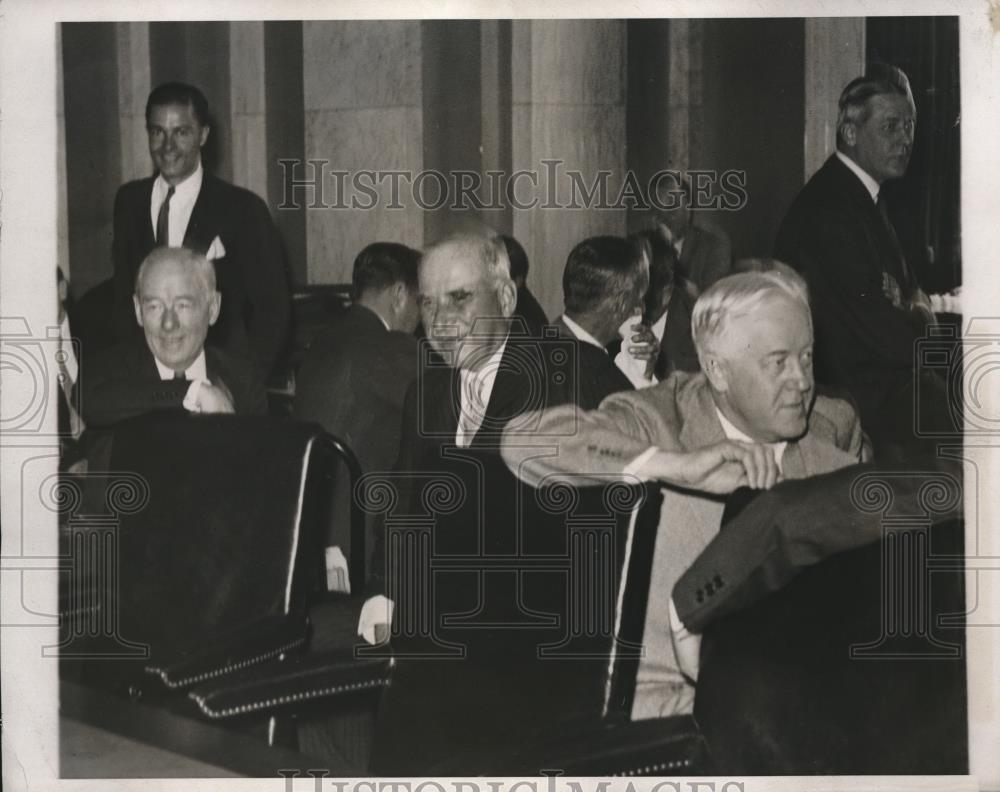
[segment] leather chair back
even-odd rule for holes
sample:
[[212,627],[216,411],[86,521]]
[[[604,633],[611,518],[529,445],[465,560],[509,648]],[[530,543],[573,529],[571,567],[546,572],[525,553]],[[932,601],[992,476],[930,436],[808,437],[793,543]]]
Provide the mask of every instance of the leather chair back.
[[[510,772],[518,750],[538,735],[621,718],[630,710],[640,649],[659,504],[641,485],[624,483],[578,489],[565,480],[545,483],[537,490],[516,480],[493,450],[451,449],[433,473],[406,476],[395,500],[385,498],[389,592],[397,604],[391,645],[396,664],[380,713],[371,768],[379,774]],[[387,484],[364,479],[370,486]]]
[[110,467],[141,479],[147,503],[122,513],[114,538],[115,557],[109,571],[117,577],[117,633],[131,644],[147,647],[146,657],[129,669],[119,666],[115,674],[133,690],[151,688],[140,680],[158,676],[168,688],[182,688],[278,657],[303,645],[307,636],[306,596],[323,578],[322,534],[330,501],[325,497],[337,456],[354,456],[313,425],[268,418],[172,414],[144,416],[116,427]]

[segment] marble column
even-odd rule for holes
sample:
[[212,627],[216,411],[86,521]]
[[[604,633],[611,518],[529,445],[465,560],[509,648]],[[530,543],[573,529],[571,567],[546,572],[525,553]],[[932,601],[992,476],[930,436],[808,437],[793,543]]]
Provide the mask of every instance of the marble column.
[[117,45],[118,79],[118,116],[121,145],[121,170],[123,182],[146,177],[152,173],[153,167],[149,153],[145,121],[145,106],[151,89],[149,39],[149,22],[129,23],[115,23]]
[[233,182],[263,197],[267,197],[267,150],[265,109],[264,22],[235,22],[230,24],[230,43],[229,60],[230,82],[230,114]]
[[843,18],[825,17],[805,19],[805,102],[804,179],[807,180],[836,148],[836,130],[839,95],[849,81],[863,73],[865,66],[865,18]]
[[[625,173],[625,94],[626,48],[625,22],[618,20],[515,20],[512,32],[512,145],[514,170],[529,173],[517,180],[515,194],[520,203],[537,202],[532,209],[513,208],[513,232],[530,256],[532,289],[551,318],[562,312],[562,271],[572,246],[589,235],[625,233],[626,210],[598,207],[602,204],[614,204]],[[597,193],[592,200],[582,200],[582,193],[599,184],[602,172],[608,173],[605,200]],[[569,172],[578,174],[575,195]],[[575,198],[582,208],[563,208]],[[543,160],[556,161],[558,165],[544,165]]]
[[[375,200],[352,187],[350,180],[363,170],[419,172],[422,166],[423,147],[421,34],[419,21],[312,22],[303,29],[303,52],[306,159],[326,164],[296,168],[295,179],[322,179],[322,184],[312,197],[309,190],[297,190],[297,202],[307,201],[306,231],[308,254],[308,279],[310,283],[350,282],[353,260],[360,249],[373,241],[395,241],[418,247],[423,245],[423,212],[413,201],[407,180],[403,177],[394,203],[390,178],[374,186]],[[313,208],[313,197],[328,207],[347,204],[347,208]],[[347,172],[347,177],[333,177],[333,171]]]

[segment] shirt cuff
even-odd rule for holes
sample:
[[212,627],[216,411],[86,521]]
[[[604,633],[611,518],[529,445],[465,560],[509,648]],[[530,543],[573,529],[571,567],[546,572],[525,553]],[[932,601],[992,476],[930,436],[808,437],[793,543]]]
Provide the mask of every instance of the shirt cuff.
[[393,601],[382,595],[377,595],[366,600],[362,607],[357,630],[357,634],[370,644],[377,644],[375,628],[379,625],[391,626],[394,605]]
[[650,477],[641,473],[642,469],[645,465],[660,449],[656,446],[651,446],[632,460],[629,464],[625,466],[623,473],[628,476],[633,476],[642,481],[649,481]]
[[629,341],[623,341],[623,347],[615,357],[614,362],[618,368],[623,372],[635,389],[642,389],[659,383],[655,375],[646,376],[646,362],[638,359],[629,354],[624,347]]
[[672,596],[669,600],[668,613],[672,643],[679,670],[692,682],[697,682],[699,668],[701,636],[690,632],[683,623],[676,610]]

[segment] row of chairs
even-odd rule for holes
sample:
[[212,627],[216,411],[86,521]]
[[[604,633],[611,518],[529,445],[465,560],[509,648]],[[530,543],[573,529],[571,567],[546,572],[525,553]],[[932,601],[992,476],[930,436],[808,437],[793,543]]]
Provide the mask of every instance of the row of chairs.
[[[659,501],[658,492],[628,483],[578,489],[556,482],[537,490],[517,482],[494,453],[462,449],[422,476],[378,472],[362,477],[351,450],[315,426],[278,419],[163,415],[137,418],[116,430],[109,471],[62,481],[61,522],[67,568],[62,580],[62,676],[114,701],[133,701],[222,725],[287,749],[312,725],[339,721],[355,731],[351,767],[330,768],[334,774],[369,773],[381,775],[534,774],[554,767],[572,775],[691,774],[707,770],[705,744],[690,716],[633,723],[629,718],[641,643]],[[366,582],[365,512],[375,512],[384,525],[387,557],[375,560],[397,609],[390,642],[370,647],[355,632]],[[326,591],[324,557],[334,478],[349,475],[353,494],[350,524],[349,594]]]

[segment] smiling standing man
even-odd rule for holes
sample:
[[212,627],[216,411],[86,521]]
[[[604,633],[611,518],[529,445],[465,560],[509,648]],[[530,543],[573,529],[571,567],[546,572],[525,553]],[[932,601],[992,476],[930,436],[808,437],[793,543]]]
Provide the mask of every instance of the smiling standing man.
[[[895,456],[913,443],[914,363],[915,344],[933,320],[929,303],[904,255],[886,207],[883,184],[905,175],[913,148],[916,110],[908,79],[899,68],[877,64],[845,87],[839,101],[836,151],[802,189],[786,216],[776,241],[775,256],[801,271],[809,284],[816,335],[816,375],[818,382],[847,389],[859,405],[863,426],[874,442],[876,456]],[[922,392],[925,408],[934,409],[936,383],[930,379]]]
[[252,360],[262,381],[270,374],[285,344],[290,310],[289,286],[281,241],[265,203],[253,193],[220,180],[203,169],[202,150],[210,136],[209,112],[206,99],[197,88],[180,83],[164,83],[152,91],[146,105],[146,122],[150,153],[157,174],[121,186],[115,199],[113,252],[117,335],[120,341],[135,333],[131,307],[132,290],[139,265],[155,247],[187,247],[204,255],[214,263],[219,290],[223,296],[221,314],[210,331],[210,342]]

